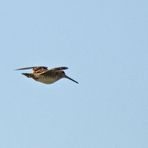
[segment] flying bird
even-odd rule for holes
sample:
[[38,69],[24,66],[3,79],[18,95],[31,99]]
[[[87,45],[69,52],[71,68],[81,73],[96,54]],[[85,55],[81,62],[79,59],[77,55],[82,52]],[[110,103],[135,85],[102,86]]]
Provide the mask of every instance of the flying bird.
[[28,67],[16,69],[17,70],[25,70],[32,69],[33,72],[31,73],[21,73],[24,75],[29,78],[31,78],[35,80],[36,81],[46,84],[50,84],[55,82],[63,78],[66,78],[78,84],[78,82],[73,79],[69,77],[65,74],[64,70],[68,69],[68,67],[58,67],[50,69],[47,68],[49,67],[41,66],[36,66],[32,67]]

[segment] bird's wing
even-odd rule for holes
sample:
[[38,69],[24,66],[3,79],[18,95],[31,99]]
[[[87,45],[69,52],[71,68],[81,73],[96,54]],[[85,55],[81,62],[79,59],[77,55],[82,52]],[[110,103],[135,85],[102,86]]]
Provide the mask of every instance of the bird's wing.
[[69,68],[67,67],[61,66],[63,67],[56,67],[48,70],[53,71],[65,70]]
[[39,74],[41,75],[45,75],[43,76],[48,75],[55,75],[55,74],[60,72],[61,71],[68,69],[68,67],[55,67],[57,68],[53,68],[48,70],[41,73]]
[[42,66],[34,66],[32,67],[27,67],[16,69],[17,70],[22,70],[33,69],[37,69],[35,68],[39,69],[38,68],[48,69],[48,67]]

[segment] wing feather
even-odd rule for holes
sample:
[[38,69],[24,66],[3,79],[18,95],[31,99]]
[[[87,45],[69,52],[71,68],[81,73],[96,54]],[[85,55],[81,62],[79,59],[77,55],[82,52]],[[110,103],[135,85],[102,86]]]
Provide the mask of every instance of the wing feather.
[[65,70],[69,68],[67,67],[62,66],[64,67],[58,67],[50,69],[39,74],[42,75],[47,76],[45,75],[49,76],[47,75],[53,75],[53,76],[62,71],[65,72],[62,70]]
[[58,70],[65,70],[69,68],[64,66],[63,66],[61,67],[56,67],[48,70],[60,71]]
[[49,67],[41,66],[35,66],[31,67],[27,67],[16,69],[17,70],[26,70],[36,68],[42,68],[47,69]]

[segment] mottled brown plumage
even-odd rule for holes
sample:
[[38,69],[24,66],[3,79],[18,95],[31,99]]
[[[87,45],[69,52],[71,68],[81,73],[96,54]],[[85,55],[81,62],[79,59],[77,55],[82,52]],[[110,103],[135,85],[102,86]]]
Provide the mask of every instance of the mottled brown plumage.
[[31,69],[34,71],[31,73],[21,73],[24,75],[29,78],[31,78],[42,83],[49,84],[53,83],[63,78],[66,78],[76,83],[79,83],[73,79],[69,77],[65,74],[64,70],[69,69],[66,67],[58,67],[50,69],[47,68],[49,67],[41,66],[37,66],[33,67],[30,67],[20,68],[16,70],[24,70]]

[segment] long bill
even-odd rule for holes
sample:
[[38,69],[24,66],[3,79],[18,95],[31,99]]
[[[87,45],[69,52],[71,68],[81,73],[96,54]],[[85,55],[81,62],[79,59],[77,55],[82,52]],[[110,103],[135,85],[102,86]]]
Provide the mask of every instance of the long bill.
[[78,82],[71,78],[66,75],[65,74],[65,78],[66,78],[78,84],[80,84]]

